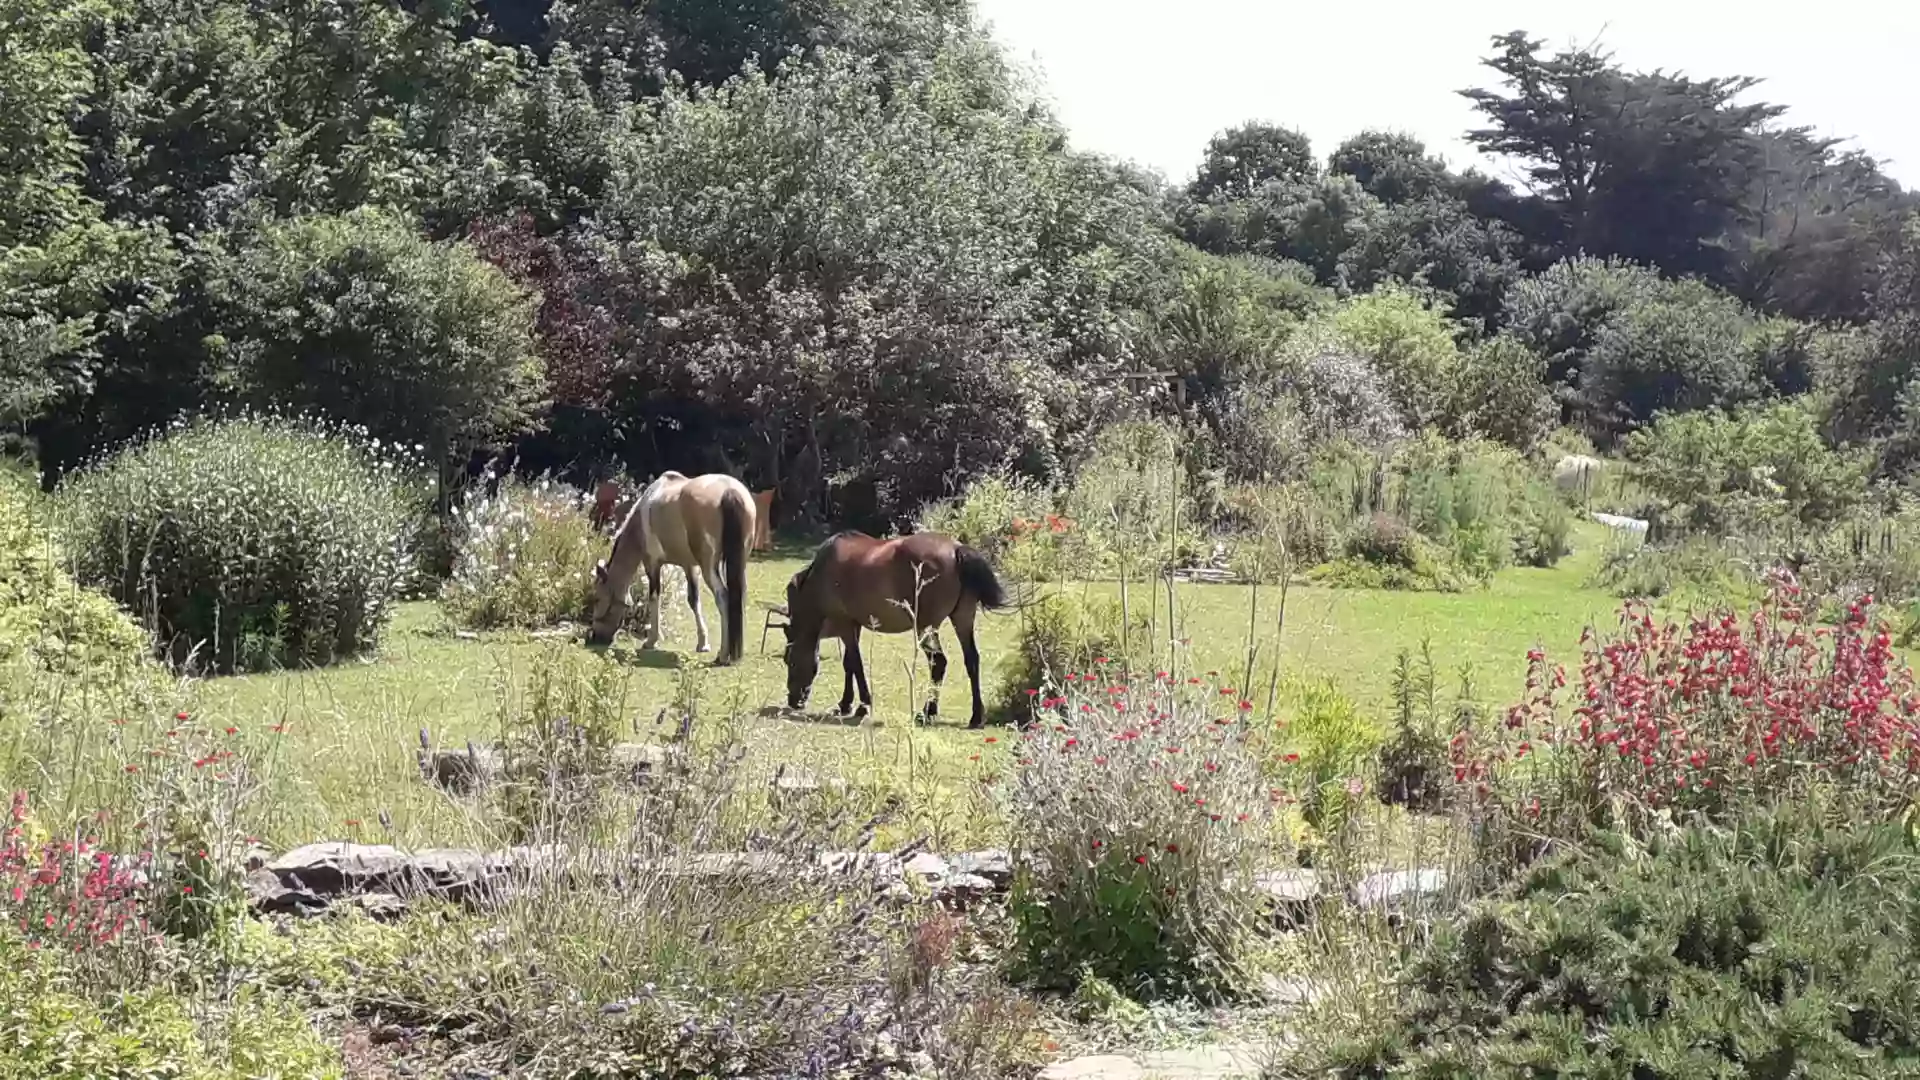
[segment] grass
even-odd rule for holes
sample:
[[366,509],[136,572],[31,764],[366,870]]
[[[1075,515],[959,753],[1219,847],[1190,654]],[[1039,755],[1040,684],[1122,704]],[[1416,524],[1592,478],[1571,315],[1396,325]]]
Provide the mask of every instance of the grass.
[[[275,817],[264,840],[279,847],[325,838],[417,845],[494,842],[495,829],[468,805],[420,782],[414,756],[420,729],[449,748],[496,738],[502,687],[522,681],[542,650],[581,648],[576,639],[516,631],[457,635],[433,601],[401,607],[378,656],[327,668],[229,677],[201,683],[195,706],[211,722],[285,727],[275,765]],[[786,552],[751,565],[746,658],[733,669],[714,669],[692,652],[693,626],[678,589],[666,590],[664,649],[641,654],[624,634],[607,656],[619,668],[634,741],[666,741],[674,724],[657,722],[676,703],[696,698],[702,727],[730,714],[746,724],[752,767],[770,776],[780,767],[848,780],[850,811],[870,812],[891,804],[900,808],[881,842],[925,835],[942,847],[995,841],[992,815],[981,813],[982,736],[962,728],[967,685],[950,629],[945,642],[952,659],[940,723],[923,728],[908,721],[927,685],[927,671],[907,636],[867,635],[863,641],[875,700],[874,720],[858,726],[828,714],[842,678],[837,646],[825,644],[813,698],[817,711],[801,721],[776,714],[785,697],[780,632],[769,633],[764,656],[759,649],[764,604],[775,602],[803,559]],[[1456,594],[1374,592],[1295,586],[1278,654],[1286,672],[1329,677],[1370,713],[1384,714],[1394,653],[1429,638],[1443,674],[1470,665],[1482,698],[1501,703],[1518,692],[1528,647],[1571,650],[1584,624],[1609,617],[1616,601],[1585,585],[1604,539],[1600,530],[1584,530],[1578,553],[1552,569],[1515,568],[1498,574],[1486,589]],[[1247,586],[1182,584],[1178,633],[1191,642],[1190,663],[1229,676],[1244,669],[1250,590]],[[980,642],[990,697],[997,663],[1018,637],[1017,613],[983,618]],[[1260,590],[1260,666],[1270,665],[1279,590]],[[1068,589],[1115,590],[1103,584],[1067,584]]]

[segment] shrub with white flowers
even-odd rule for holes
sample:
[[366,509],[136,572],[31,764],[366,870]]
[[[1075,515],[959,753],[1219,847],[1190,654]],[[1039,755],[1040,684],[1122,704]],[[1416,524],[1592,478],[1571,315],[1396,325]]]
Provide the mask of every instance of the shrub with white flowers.
[[164,654],[173,662],[224,671],[331,662],[372,648],[415,567],[414,548],[431,495],[430,474],[419,447],[380,443],[360,429],[302,418],[246,414],[234,418],[175,423],[66,478],[57,494],[58,517],[79,578],[115,597],[153,630]]
[[608,542],[590,521],[591,498],[587,494],[544,478],[527,484],[509,476],[490,497],[480,485],[453,513],[455,556],[452,574],[441,592],[447,614],[463,626],[479,629],[508,627],[531,628],[584,618],[590,606],[593,564]]

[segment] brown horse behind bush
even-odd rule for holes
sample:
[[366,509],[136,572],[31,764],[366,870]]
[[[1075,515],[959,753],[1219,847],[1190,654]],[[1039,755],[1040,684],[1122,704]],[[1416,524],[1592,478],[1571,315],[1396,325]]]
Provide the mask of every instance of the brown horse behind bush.
[[937,714],[937,696],[947,665],[936,630],[950,620],[960,641],[966,669],[972,685],[971,728],[985,725],[974,622],[978,609],[1002,610],[1010,603],[991,565],[983,555],[942,534],[920,533],[885,541],[857,532],[842,532],[825,541],[808,566],[793,576],[787,588],[788,640],[786,651],[789,708],[802,709],[818,669],[818,644],[823,636],[840,637],[844,646],[845,682],[838,712],[849,713],[857,681],[862,714],[873,704],[858,641],[863,628],[889,634],[915,632],[930,665],[934,695],[923,715],[930,720]]

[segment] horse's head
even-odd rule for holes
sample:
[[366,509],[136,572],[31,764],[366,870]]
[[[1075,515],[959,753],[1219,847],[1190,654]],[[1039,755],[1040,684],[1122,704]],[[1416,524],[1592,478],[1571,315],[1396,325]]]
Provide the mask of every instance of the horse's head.
[[606,561],[598,561],[594,568],[593,601],[587,643],[595,648],[609,646],[631,610],[632,600],[628,587],[613,584]]
[[810,568],[804,568],[793,576],[787,587],[787,604],[788,624],[781,629],[787,640],[782,656],[787,668],[788,707],[797,710],[804,707],[818,668],[818,648],[821,616],[816,605],[810,602],[805,588]]

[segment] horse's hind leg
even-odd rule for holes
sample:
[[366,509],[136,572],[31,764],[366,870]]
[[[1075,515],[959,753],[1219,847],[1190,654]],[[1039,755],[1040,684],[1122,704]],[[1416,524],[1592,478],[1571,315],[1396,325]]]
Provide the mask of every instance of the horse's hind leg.
[[699,590],[698,586],[699,572],[690,567],[682,567],[687,583],[687,601],[694,617],[697,633],[696,653],[704,653],[710,651],[709,633],[707,624],[699,602]]
[[722,579],[715,566],[702,566],[701,572],[705,578],[709,594],[713,599],[713,607],[720,622],[720,632],[719,653],[714,662],[718,666],[724,665],[730,662],[731,648],[727,630],[727,598],[722,583]]
[[964,664],[971,684],[972,710],[969,729],[977,729],[984,727],[985,715],[981,690],[980,669],[980,658],[974,634],[976,606],[970,599],[964,599],[949,617],[961,644]]
[[925,705],[923,716],[924,722],[931,722],[937,717],[939,692],[947,669],[947,660],[939,640],[937,626],[925,628],[921,635],[920,644],[929,664],[931,677],[931,694]]

